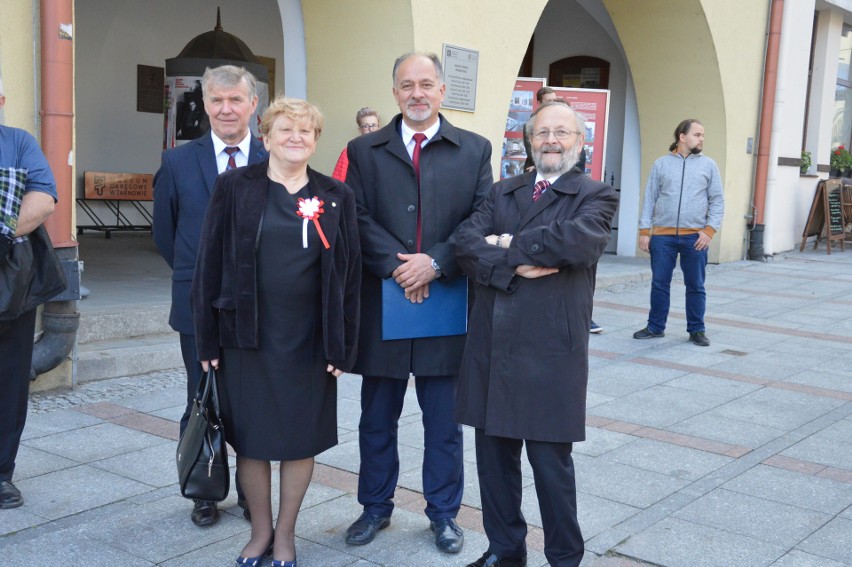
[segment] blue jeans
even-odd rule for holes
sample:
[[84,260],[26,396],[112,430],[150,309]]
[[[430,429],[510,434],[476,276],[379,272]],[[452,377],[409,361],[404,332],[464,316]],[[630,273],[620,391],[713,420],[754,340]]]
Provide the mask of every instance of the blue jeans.
[[698,238],[698,233],[686,235],[657,235],[651,237],[650,246],[652,277],[652,286],[650,300],[651,306],[647,326],[649,331],[659,333],[665,331],[670,305],[670,289],[672,277],[678,255],[686,289],[686,306],[687,332],[692,333],[705,331],[704,316],[706,305],[706,295],[704,287],[707,250],[697,251],[694,246]]

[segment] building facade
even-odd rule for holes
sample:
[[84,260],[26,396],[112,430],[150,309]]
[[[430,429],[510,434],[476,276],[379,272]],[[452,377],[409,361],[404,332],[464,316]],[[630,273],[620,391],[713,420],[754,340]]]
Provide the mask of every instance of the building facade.
[[[274,73],[269,92],[307,98],[321,107],[328,121],[311,166],[330,172],[341,149],[356,134],[354,114],[362,105],[377,108],[386,120],[397,112],[391,92],[391,66],[397,55],[409,51],[440,51],[445,43],[479,52],[475,111],[443,111],[451,122],[484,135],[492,141],[494,173],[498,174],[506,114],[517,76],[557,77],[560,60],[590,58],[605,62],[607,88],[611,91],[605,169],[622,196],[611,251],[624,256],[637,256],[637,227],[645,183],[653,161],[667,150],[676,124],[685,117],[700,118],[708,132],[704,151],[718,163],[725,187],[726,211],[724,223],[710,250],[711,262],[745,259],[754,223],[762,225],[764,253],[771,256],[797,247],[818,179],[827,177],[830,153],[838,144],[852,145],[852,0],[530,0],[526,2],[426,0],[246,0],[212,3],[205,0],[126,2],[99,0],[4,0],[0,22],[0,70],[8,102],[0,120],[42,136],[40,112],[42,28],[59,34],[59,25],[39,26],[44,5],[59,3],[71,9],[66,38],[73,46],[73,133],[70,174],[60,181],[60,196],[72,203],[81,195],[84,171],[153,173],[158,168],[163,136],[163,115],[137,111],[137,65],[161,67],[193,37],[214,27],[217,6],[221,6],[223,28],[244,40],[256,54],[269,58]],[[773,13],[779,18],[777,64],[772,92],[765,92]],[[761,150],[765,155],[765,197],[755,198]],[[814,165],[803,175],[799,168],[802,149],[811,152]],[[771,127],[760,134],[767,104],[772,106]],[[78,226],[80,209],[70,206],[71,226]]]

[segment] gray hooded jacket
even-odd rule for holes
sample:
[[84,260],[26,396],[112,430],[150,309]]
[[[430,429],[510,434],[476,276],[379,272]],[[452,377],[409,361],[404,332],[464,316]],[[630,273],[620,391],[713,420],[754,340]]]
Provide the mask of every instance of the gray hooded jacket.
[[683,228],[687,234],[708,228],[710,237],[720,228],[723,217],[724,207],[723,189],[718,167],[712,159],[702,154],[691,154],[685,158],[677,152],[673,152],[656,159],[647,182],[643,209],[639,222],[640,234],[678,234]]

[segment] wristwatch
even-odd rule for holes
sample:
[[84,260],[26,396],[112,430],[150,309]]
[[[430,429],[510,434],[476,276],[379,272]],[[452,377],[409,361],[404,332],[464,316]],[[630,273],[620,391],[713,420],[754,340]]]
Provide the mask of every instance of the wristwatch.
[[442,276],[442,272],[440,267],[435,258],[431,259],[431,265],[432,269],[434,269],[436,273],[436,279],[440,278]]

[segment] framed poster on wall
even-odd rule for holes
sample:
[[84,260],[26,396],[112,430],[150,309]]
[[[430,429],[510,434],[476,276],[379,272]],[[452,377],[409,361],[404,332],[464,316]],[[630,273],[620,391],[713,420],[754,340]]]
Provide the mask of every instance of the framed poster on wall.
[[532,113],[538,106],[535,93],[546,84],[546,80],[542,78],[525,78],[521,77],[516,80],[509,106],[501,156],[500,179],[505,179],[520,174],[524,172],[524,163],[527,157],[523,136],[523,128]]
[[557,97],[562,99],[581,115],[586,125],[585,138],[586,166],[585,173],[595,180],[602,181],[605,163],[606,133],[608,118],[610,91],[601,89],[590,89],[559,87],[553,87]]

